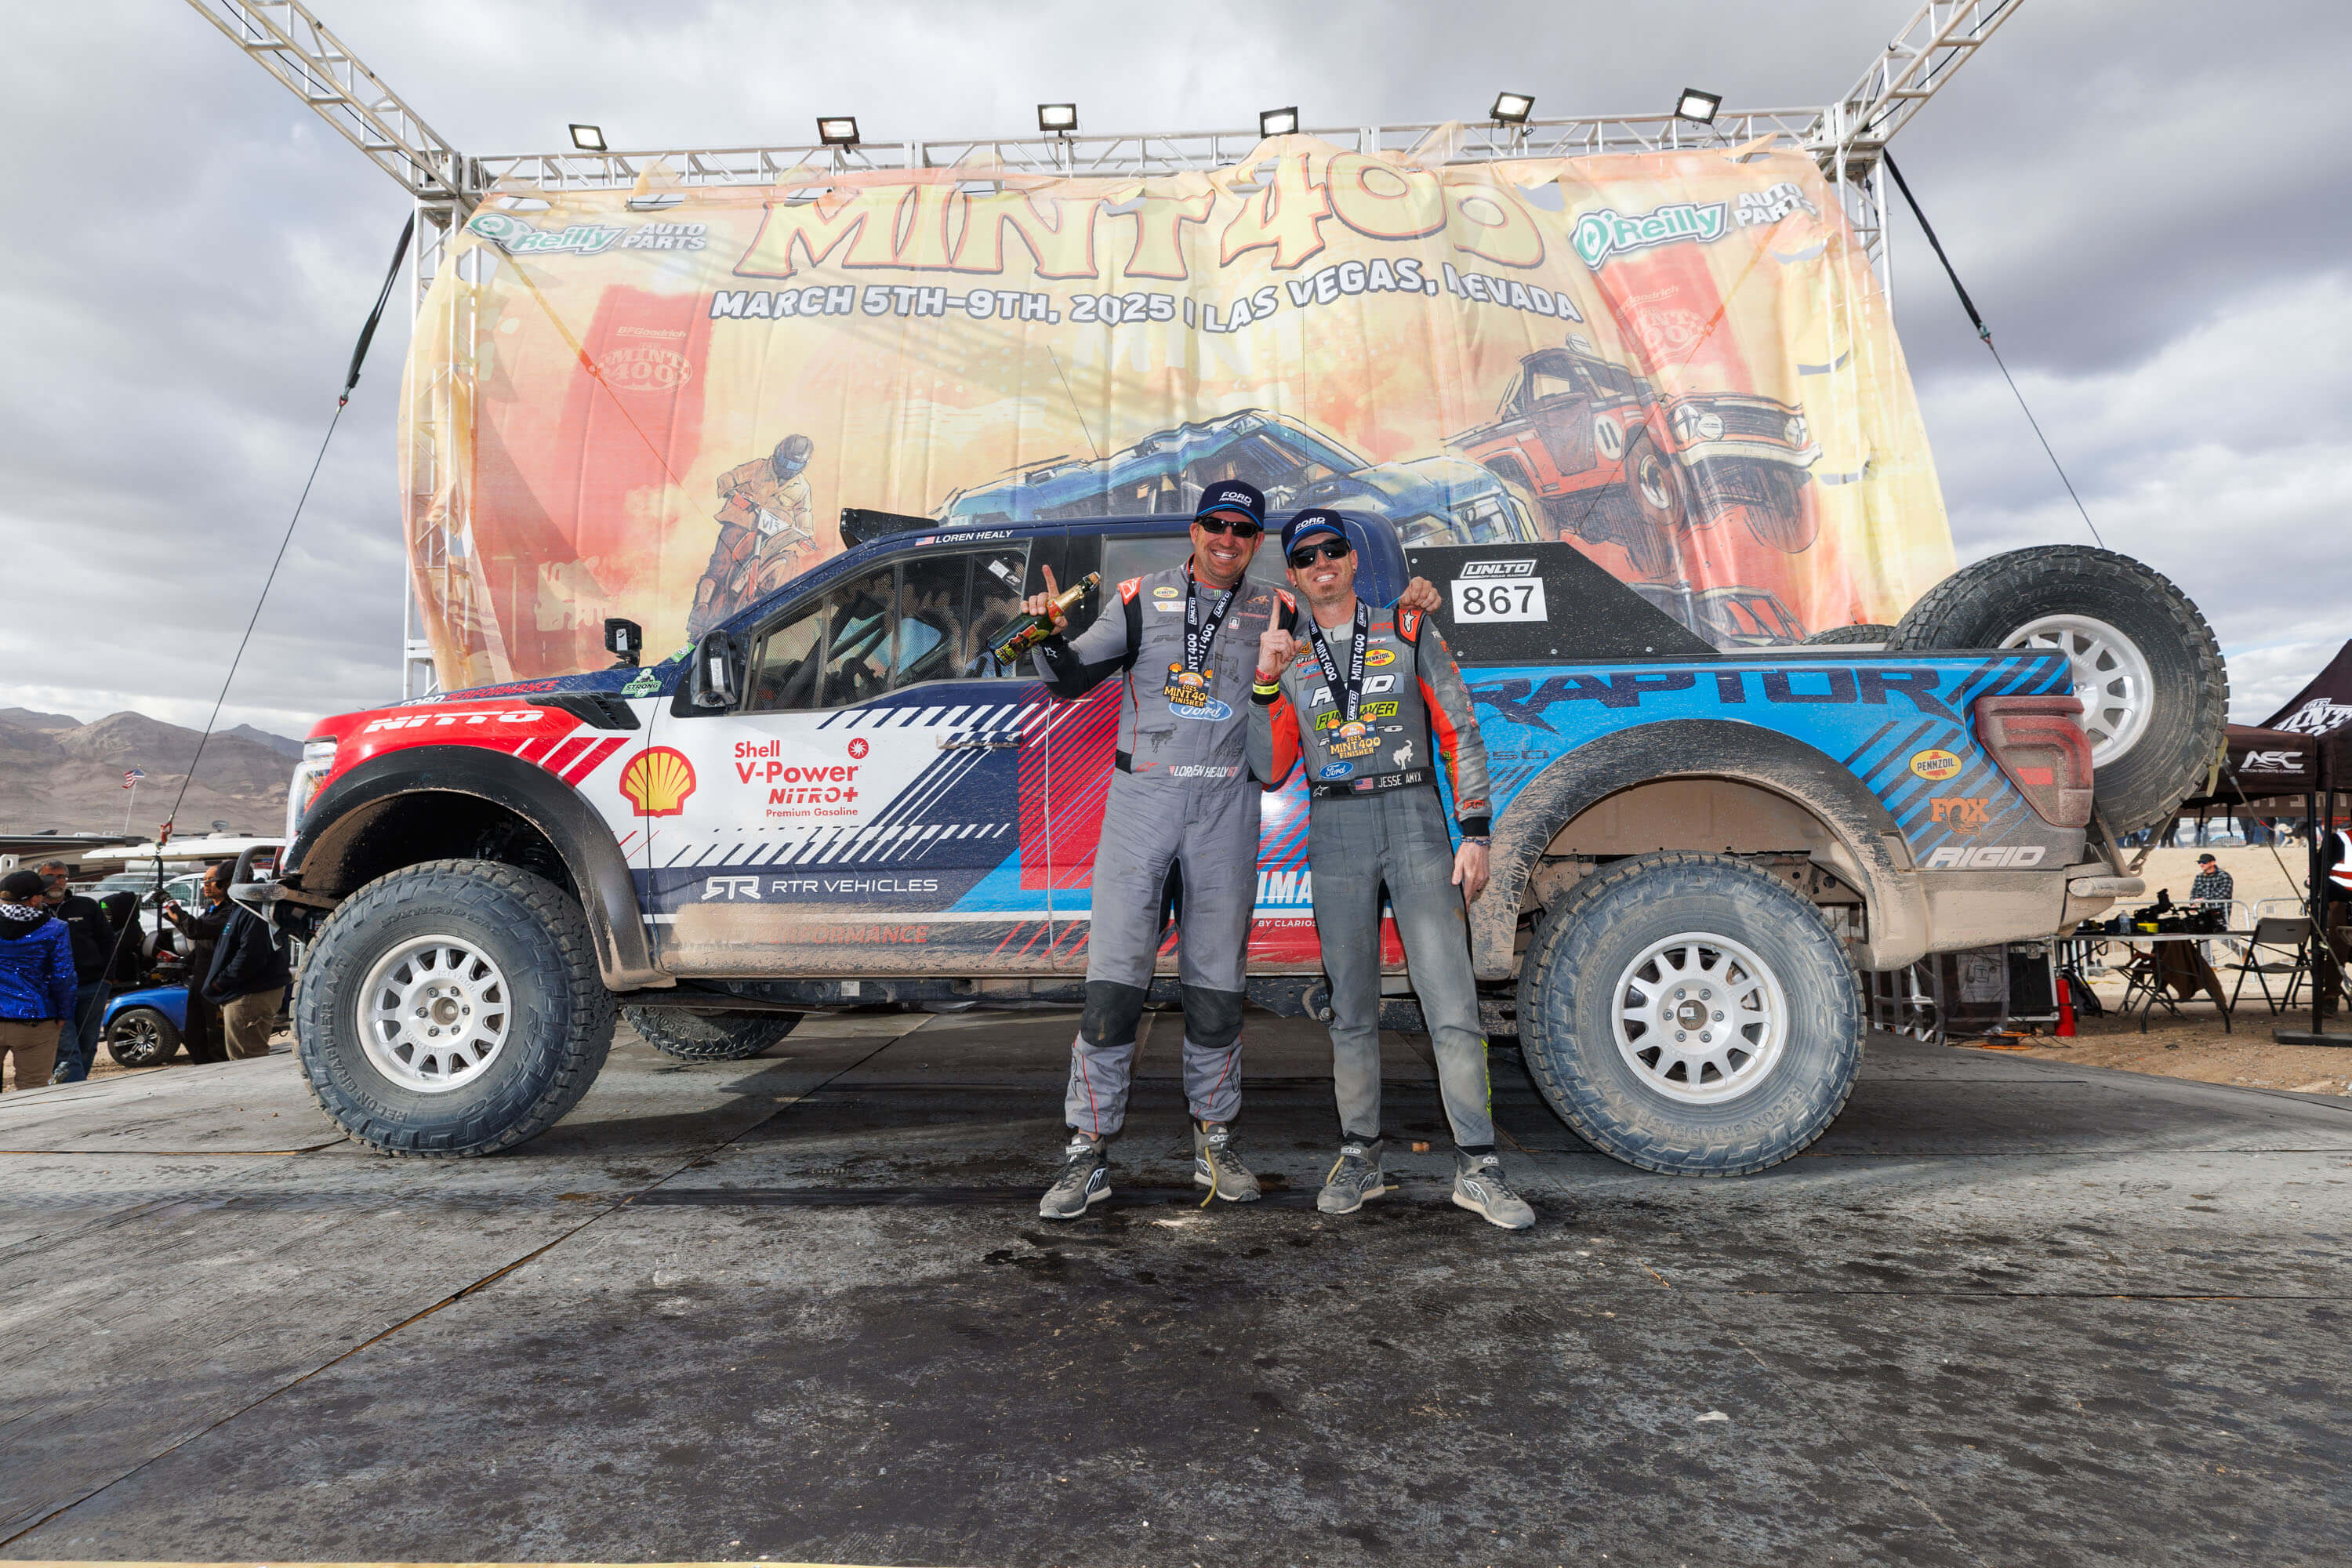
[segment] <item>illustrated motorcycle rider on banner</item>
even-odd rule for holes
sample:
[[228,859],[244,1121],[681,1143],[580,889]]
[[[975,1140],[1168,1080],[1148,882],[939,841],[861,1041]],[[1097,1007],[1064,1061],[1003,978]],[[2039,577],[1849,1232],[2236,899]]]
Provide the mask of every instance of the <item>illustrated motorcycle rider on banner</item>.
[[814,442],[805,435],[793,434],[779,442],[770,456],[740,465],[719,477],[717,490],[724,505],[717,517],[720,529],[709,563],[697,589],[687,628],[693,638],[815,564],[819,557],[811,492],[804,472],[814,451]]

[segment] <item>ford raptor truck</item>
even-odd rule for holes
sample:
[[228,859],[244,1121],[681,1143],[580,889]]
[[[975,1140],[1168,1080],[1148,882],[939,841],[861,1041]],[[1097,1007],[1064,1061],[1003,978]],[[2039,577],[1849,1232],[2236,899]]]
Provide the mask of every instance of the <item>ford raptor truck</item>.
[[[327,719],[314,729],[291,788],[283,870],[236,893],[306,944],[294,1010],[300,1067],[323,1110],[353,1136],[395,1154],[480,1155],[530,1139],[575,1106],[604,1064],[618,1015],[674,1057],[726,1060],[767,1049],[812,1011],[1078,1001],[1120,683],[1060,701],[1027,666],[999,672],[986,648],[1051,567],[1064,584],[1099,572],[1103,586],[1073,617],[1081,627],[1123,581],[1179,562],[1190,549],[1182,516],[1070,519],[982,528],[850,510],[843,552],[656,665],[508,683]],[[1790,1157],[1824,1131],[1849,1097],[1866,1029],[1862,978],[1935,952],[2059,933],[2135,891],[2114,839],[2167,816],[2217,753],[2227,689],[2211,633],[2171,584],[2128,558],[2073,547],[2027,550],[1971,565],[1926,595],[1885,647],[1714,649],[1561,543],[1403,547],[1384,518],[1352,518],[1367,596],[1391,596],[1414,572],[1437,583],[1493,765],[1492,884],[1470,911],[1475,965],[1494,1016],[1514,1016],[1527,1066],[1549,1105],[1587,1142],[1638,1167],[1701,1175],[1752,1173]],[[1303,784],[1264,795],[1250,984],[1255,1002],[1290,1015],[1324,1012]],[[1383,937],[1393,996],[1411,990],[1392,929]]]

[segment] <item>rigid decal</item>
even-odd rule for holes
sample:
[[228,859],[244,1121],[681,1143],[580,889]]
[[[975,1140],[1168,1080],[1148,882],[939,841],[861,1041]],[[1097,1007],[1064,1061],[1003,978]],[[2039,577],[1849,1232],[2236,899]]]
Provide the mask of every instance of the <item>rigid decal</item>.
[[1925,863],[1925,869],[1967,869],[2026,868],[2040,865],[2047,854],[2046,847],[2038,845],[2020,846],[1943,847],[1931,851]]

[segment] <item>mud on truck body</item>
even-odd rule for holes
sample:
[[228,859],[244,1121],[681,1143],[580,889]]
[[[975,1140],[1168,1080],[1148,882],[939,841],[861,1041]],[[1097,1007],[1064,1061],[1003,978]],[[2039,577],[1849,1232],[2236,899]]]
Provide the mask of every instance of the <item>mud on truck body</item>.
[[[1119,682],[1062,702],[1027,668],[997,673],[984,646],[1050,565],[1064,584],[1099,571],[1106,588],[1185,558],[1185,518],[1076,519],[983,529],[849,513],[843,553],[656,666],[525,681],[329,719],[316,728],[293,785],[284,872],[238,893],[308,943],[294,1009],[301,1068],[324,1110],[353,1135],[392,1153],[464,1155],[506,1149],[552,1125],[586,1092],[623,1013],[656,1047],[683,1058],[747,1058],[776,1043],[807,1013],[864,1006],[1078,1002]],[[2163,817],[2199,782],[2218,744],[2226,690],[2211,634],[2171,584],[2128,559],[2086,549],[2027,550],[1968,567],[1923,597],[1885,647],[1713,649],[1561,543],[1402,548],[1384,519],[1353,518],[1366,595],[1391,596],[1415,571],[1439,584],[1493,766],[1493,883],[1470,913],[1475,971],[1551,1108],[1593,1145],[1645,1169],[1702,1174],[1746,1173],[1790,1157],[1830,1125],[1852,1089],[1865,1027],[1859,971],[1895,969],[1928,952],[2060,932],[2135,890],[2113,838]],[[1303,784],[1264,795],[1249,987],[1255,1002],[1289,1015],[1322,1011]],[[1393,929],[1382,937],[1391,993],[1410,995]],[[1244,690],[1255,649],[1234,648],[1220,689]]]

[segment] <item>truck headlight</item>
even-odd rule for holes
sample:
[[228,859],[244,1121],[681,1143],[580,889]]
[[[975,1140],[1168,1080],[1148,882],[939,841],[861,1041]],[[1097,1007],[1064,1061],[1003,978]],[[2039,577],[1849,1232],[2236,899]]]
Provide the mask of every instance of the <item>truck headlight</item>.
[[1725,429],[1724,422],[1720,416],[1711,413],[1706,413],[1698,416],[1694,422],[1694,427],[1699,439],[1711,441],[1721,438]]
[[1787,419],[1784,428],[1784,437],[1787,442],[1793,446],[1804,446],[1809,437],[1809,426],[1804,416],[1795,415]]
[[289,846],[298,837],[307,814],[326,777],[331,773],[341,742],[335,738],[307,741],[289,788],[285,837]]

